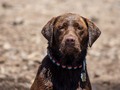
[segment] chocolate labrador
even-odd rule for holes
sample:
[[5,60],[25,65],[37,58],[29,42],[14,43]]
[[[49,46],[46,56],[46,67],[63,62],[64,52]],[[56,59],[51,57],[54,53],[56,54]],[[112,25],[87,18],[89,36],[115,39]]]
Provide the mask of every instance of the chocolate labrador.
[[56,17],[54,17],[43,27],[42,32],[43,36],[48,40],[48,46],[47,50],[48,50],[47,54],[43,60],[38,70],[38,72],[35,79],[33,84],[31,88],[31,90],[92,90],[89,78],[87,71],[86,62],[86,57],[88,45],[90,48],[100,35],[101,33],[97,26],[91,21],[79,15],[71,13],[67,13]]

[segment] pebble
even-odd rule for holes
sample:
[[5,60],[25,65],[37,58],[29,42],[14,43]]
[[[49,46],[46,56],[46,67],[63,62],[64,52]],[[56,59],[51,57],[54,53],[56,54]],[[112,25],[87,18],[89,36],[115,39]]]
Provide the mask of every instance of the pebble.
[[11,48],[11,47],[10,43],[6,42],[5,42],[3,46],[4,49],[6,50],[10,50]]

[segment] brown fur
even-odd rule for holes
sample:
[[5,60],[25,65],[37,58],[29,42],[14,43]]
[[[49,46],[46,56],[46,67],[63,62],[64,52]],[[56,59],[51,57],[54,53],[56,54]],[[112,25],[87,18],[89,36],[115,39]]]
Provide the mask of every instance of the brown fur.
[[[67,14],[61,15],[57,17],[52,18],[43,28],[42,33],[44,37],[48,40],[48,51],[49,49],[52,53],[52,56],[63,65],[67,65],[74,66],[82,65],[82,63],[85,58],[87,53],[87,48],[89,44],[90,48],[92,45],[100,35],[100,32],[96,25],[94,25],[94,23],[87,19],[76,14],[68,13]],[[50,59],[48,55],[43,59],[42,64],[39,68],[36,78],[31,88],[31,90],[82,90],[81,85],[80,77],[81,69],[71,70],[65,69],[54,64]],[[88,74],[87,73],[87,68],[86,71],[86,80],[87,80],[85,84],[84,90],[92,90]]]

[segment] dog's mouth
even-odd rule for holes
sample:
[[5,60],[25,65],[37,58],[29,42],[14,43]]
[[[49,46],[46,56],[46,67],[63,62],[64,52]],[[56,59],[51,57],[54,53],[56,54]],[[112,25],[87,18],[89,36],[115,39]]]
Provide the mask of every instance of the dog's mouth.
[[[77,63],[75,63],[79,60],[76,60],[79,56],[81,52],[81,50],[79,46],[80,45],[71,45],[61,44],[60,49],[59,50],[62,55],[61,63],[64,65],[77,65]],[[67,60],[66,58],[67,56]],[[65,59],[64,60],[64,58],[65,58]]]
[[81,51],[80,45],[78,44],[72,45],[68,45],[64,43],[63,42],[60,46],[59,52],[60,50],[61,54],[66,55],[78,55]]

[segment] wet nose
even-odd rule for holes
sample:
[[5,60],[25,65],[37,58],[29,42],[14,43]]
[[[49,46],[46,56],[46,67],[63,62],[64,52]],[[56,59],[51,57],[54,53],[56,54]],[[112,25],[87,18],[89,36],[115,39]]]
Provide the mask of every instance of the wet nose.
[[75,43],[75,38],[73,37],[67,37],[65,42],[67,46],[68,45],[74,45]]

